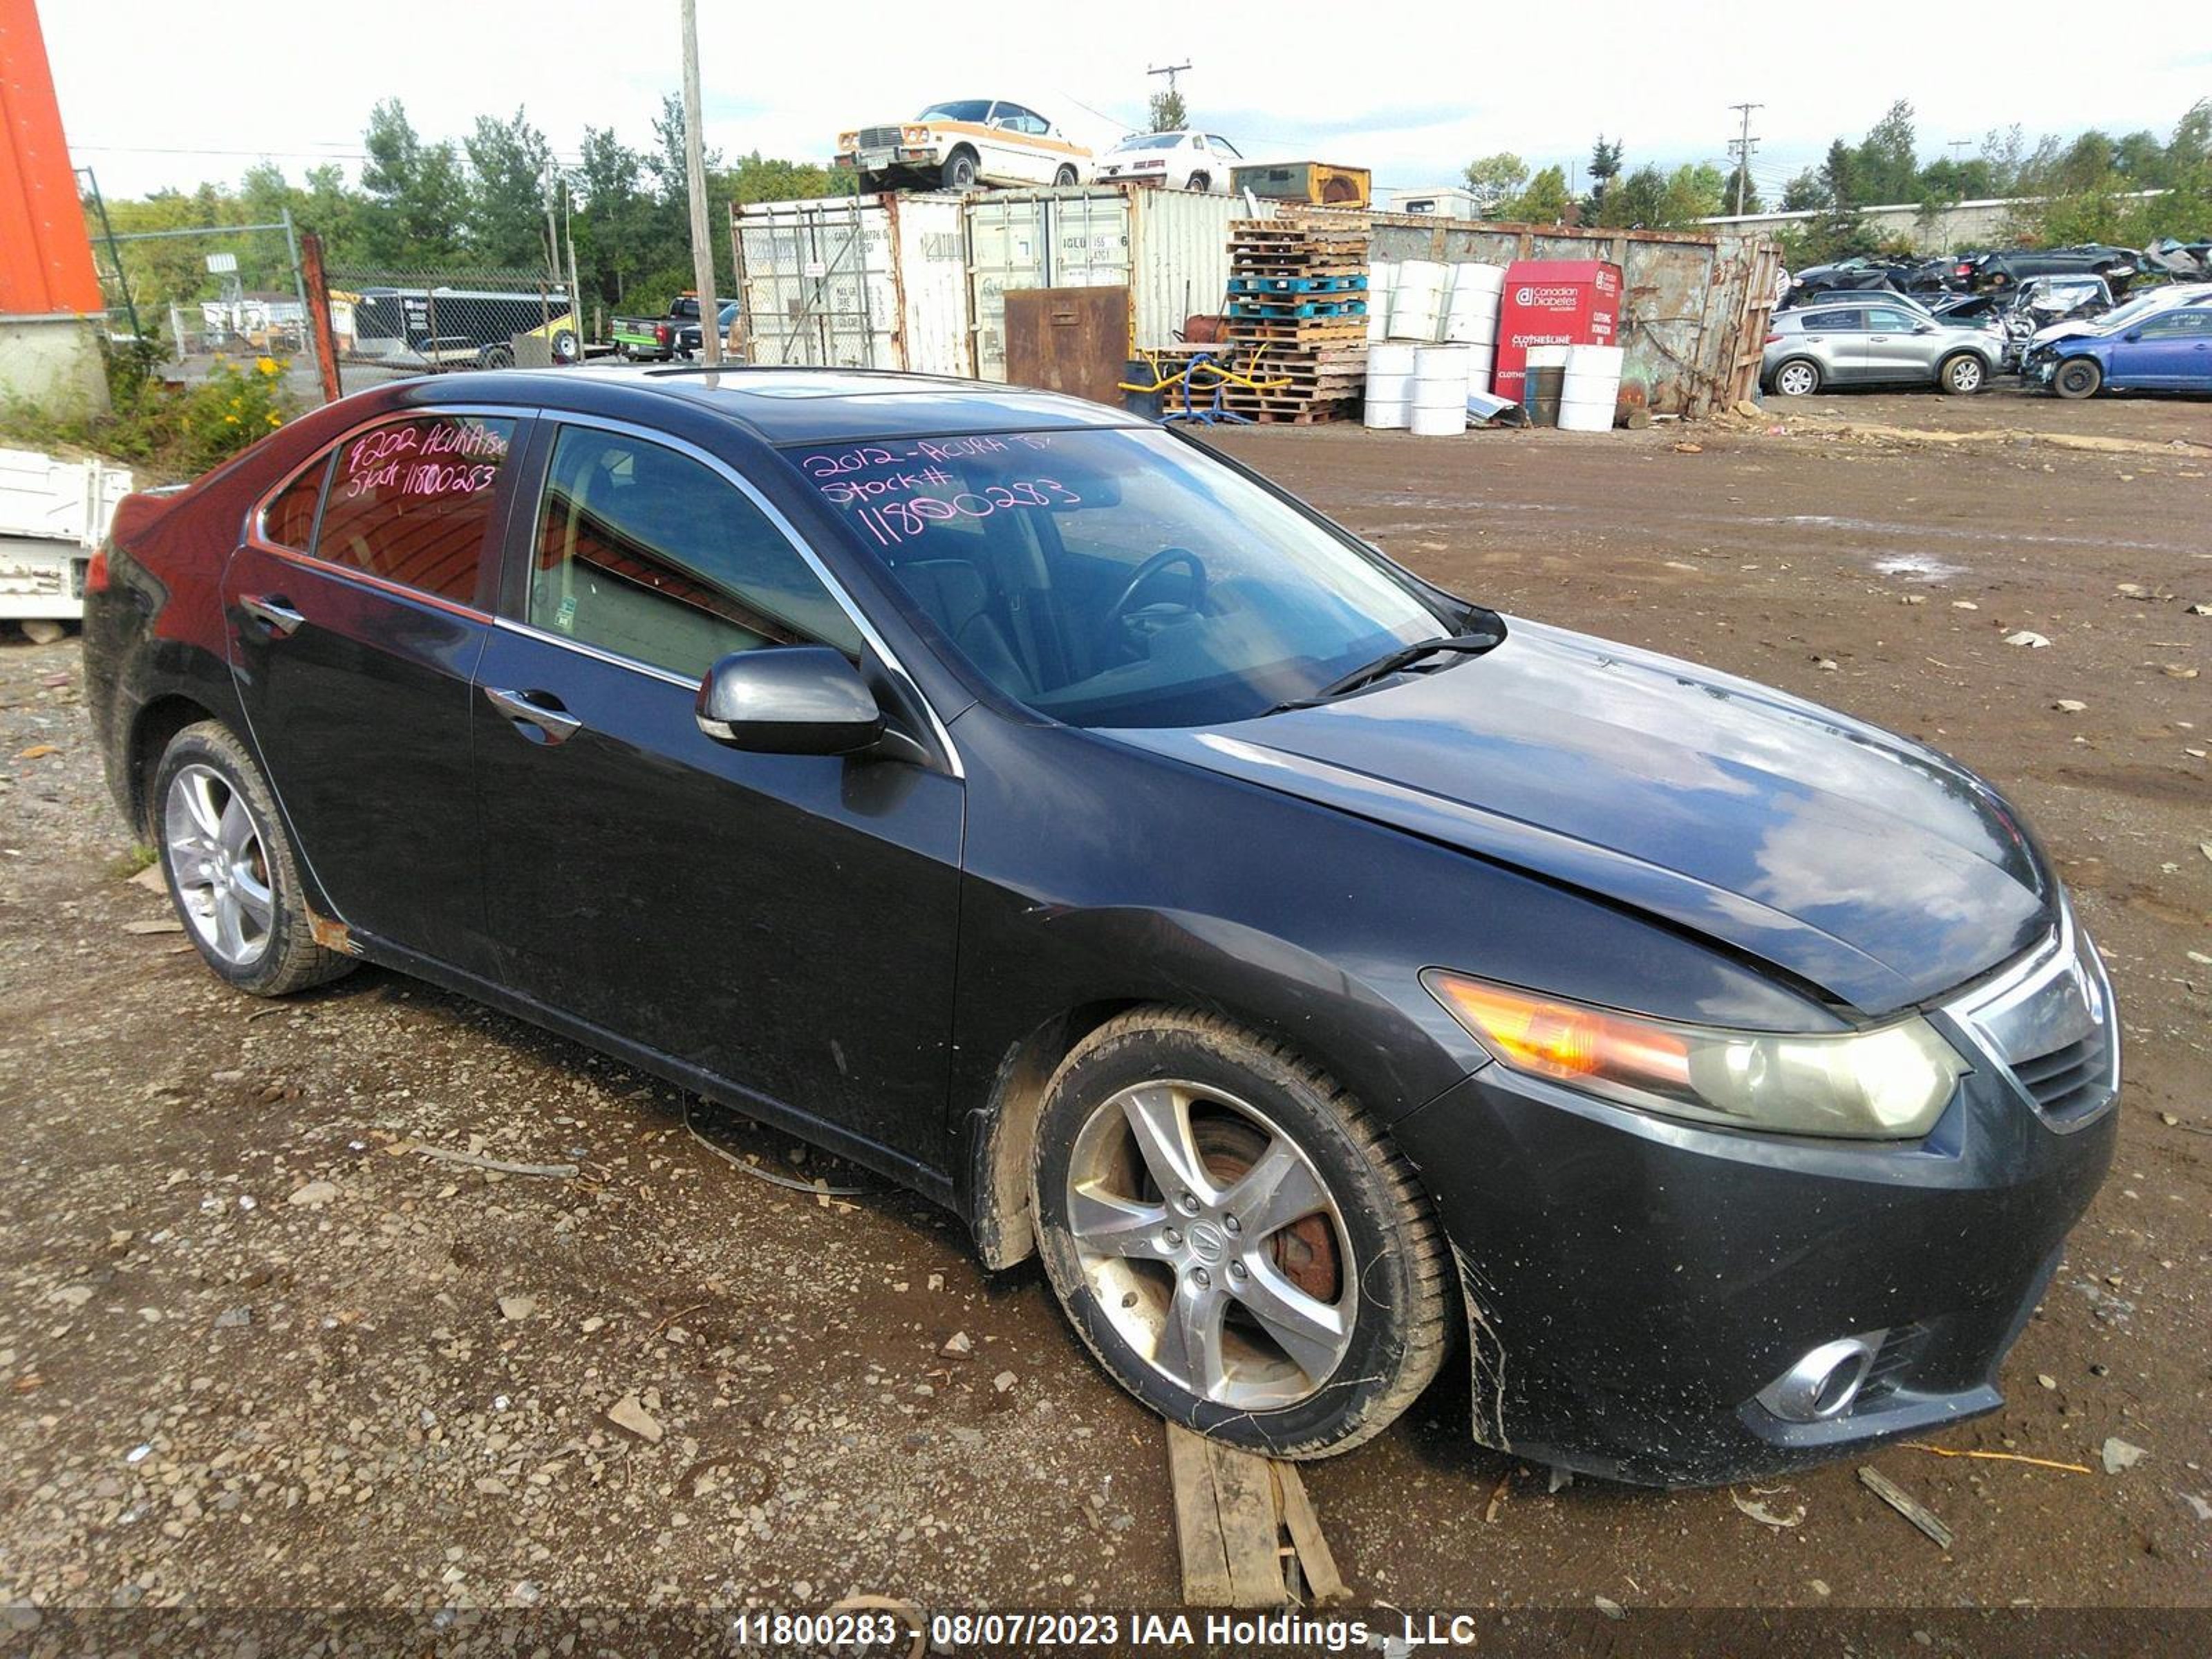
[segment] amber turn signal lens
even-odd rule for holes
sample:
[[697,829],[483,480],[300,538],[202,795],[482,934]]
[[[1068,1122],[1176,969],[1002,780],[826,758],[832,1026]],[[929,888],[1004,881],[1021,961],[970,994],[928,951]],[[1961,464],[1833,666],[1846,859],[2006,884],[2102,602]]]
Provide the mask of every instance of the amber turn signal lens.
[[1533,1071],[1567,1079],[1609,1073],[1687,1080],[1687,1043],[1669,1033],[1644,1024],[1614,1018],[1597,1010],[1542,999],[1492,985],[1437,974],[1431,987],[1458,1016],[1510,1061]]

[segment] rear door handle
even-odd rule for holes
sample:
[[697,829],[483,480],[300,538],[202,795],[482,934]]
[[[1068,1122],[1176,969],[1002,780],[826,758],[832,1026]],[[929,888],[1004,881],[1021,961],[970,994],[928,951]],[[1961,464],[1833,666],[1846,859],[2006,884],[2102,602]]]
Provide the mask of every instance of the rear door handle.
[[559,744],[582,727],[583,722],[558,708],[558,700],[550,693],[539,691],[518,691],[485,686],[484,694],[490,703],[504,715],[520,725],[534,728],[540,735],[539,740],[549,745]]
[[263,625],[274,638],[288,638],[307,621],[303,614],[289,605],[282,595],[245,595],[238,602],[240,610]]

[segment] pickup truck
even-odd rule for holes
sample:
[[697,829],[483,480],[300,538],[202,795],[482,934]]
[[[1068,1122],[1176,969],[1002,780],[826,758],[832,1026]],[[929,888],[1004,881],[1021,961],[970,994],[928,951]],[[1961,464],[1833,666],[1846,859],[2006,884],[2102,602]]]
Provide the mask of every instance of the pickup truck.
[[[618,355],[628,361],[665,361],[673,358],[690,359],[702,349],[699,302],[696,295],[685,294],[672,301],[666,315],[654,318],[617,317],[611,322],[611,334]],[[737,301],[725,300],[718,303],[718,332],[724,333],[737,313]]]
[[16,622],[36,643],[60,638],[64,623],[81,619],[88,563],[105,541],[117,506],[134,488],[131,471],[90,459],[66,459],[33,451],[0,448],[0,619]]

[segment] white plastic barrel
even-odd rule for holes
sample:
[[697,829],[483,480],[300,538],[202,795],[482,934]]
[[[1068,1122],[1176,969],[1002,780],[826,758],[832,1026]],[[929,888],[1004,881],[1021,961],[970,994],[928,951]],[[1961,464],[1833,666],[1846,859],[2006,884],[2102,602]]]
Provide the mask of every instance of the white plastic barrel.
[[1467,429],[1467,412],[1463,400],[1457,408],[1414,406],[1410,412],[1409,425],[1412,432],[1418,436],[1445,436],[1460,434]]
[[1394,271],[1388,337],[1400,340],[1432,341],[1439,338],[1447,301],[1448,267],[1439,262],[1423,260],[1401,261]]
[[1364,296],[1367,301],[1368,338],[1371,342],[1387,339],[1389,300],[1395,279],[1395,262],[1371,259],[1369,269],[1370,281]]
[[[1417,422],[1425,413],[1433,417],[1415,428],[1430,436],[1464,429],[1466,399],[1469,386],[1470,362],[1466,347],[1437,345],[1416,349],[1412,399],[1413,414]],[[1446,417],[1456,417],[1457,424],[1453,426]]]
[[1485,262],[1469,261],[1456,264],[1453,268],[1452,291],[1455,300],[1462,294],[1486,293],[1495,295],[1503,292],[1504,267]]
[[1411,374],[1377,374],[1371,372],[1366,377],[1364,396],[1369,402],[1411,402],[1414,380]]
[[1378,376],[1411,377],[1416,370],[1416,346],[1398,343],[1387,343],[1370,346],[1367,351],[1366,368],[1370,380]]
[[1565,348],[1559,425],[1564,429],[1580,431],[1609,431],[1613,427],[1623,367],[1624,349],[1616,345],[1578,345]]
[[1378,401],[1370,398],[1365,402],[1364,421],[1367,428],[1376,429],[1401,429],[1409,426],[1412,410],[1410,404],[1405,401]]

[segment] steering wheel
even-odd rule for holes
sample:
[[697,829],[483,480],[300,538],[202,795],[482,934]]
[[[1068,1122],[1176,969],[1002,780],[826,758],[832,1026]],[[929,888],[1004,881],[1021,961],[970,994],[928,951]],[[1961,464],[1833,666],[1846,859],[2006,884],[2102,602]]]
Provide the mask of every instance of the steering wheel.
[[1206,572],[1201,561],[1190,550],[1169,546],[1140,563],[1105,615],[1103,631],[1110,641],[1119,630],[1126,634],[1133,620],[1133,603],[1141,590],[1162,571],[1179,566],[1188,573],[1190,594],[1181,608],[1186,613],[1196,612],[1202,602],[1206,586]]

